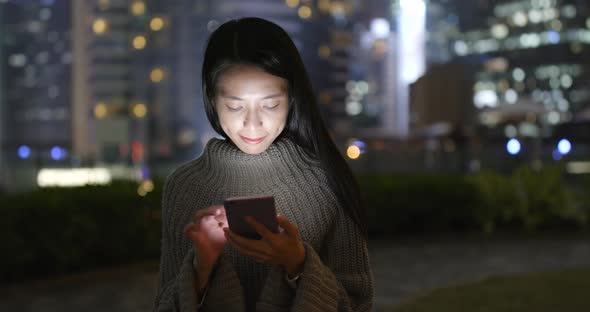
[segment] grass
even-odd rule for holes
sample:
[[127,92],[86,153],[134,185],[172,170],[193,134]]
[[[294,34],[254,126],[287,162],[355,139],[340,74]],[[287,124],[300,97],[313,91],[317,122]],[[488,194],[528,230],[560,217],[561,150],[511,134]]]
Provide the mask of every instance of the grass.
[[590,268],[576,268],[549,272],[531,273],[507,276],[492,277],[479,282],[435,290],[423,296],[417,297],[392,310],[394,312],[417,312],[434,311],[439,312],[454,311],[489,312],[519,311],[552,312],[556,311],[565,312],[590,311]]

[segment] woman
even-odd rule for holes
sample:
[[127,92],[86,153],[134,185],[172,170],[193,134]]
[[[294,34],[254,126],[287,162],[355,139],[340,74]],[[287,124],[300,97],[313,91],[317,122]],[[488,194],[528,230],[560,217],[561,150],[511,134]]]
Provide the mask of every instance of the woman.
[[[162,246],[160,273],[154,311],[369,311],[372,305],[373,286],[366,242],[366,227],[357,184],[349,168],[333,143],[321,119],[306,71],[295,46],[285,31],[274,23],[258,18],[245,18],[226,22],[211,34],[205,52],[202,75],[205,108],[211,125],[226,140],[210,139],[200,157],[181,166],[168,177],[164,189],[162,213]],[[269,194],[274,196],[281,232],[274,234],[254,220],[247,221],[262,236],[262,240],[252,240],[239,236],[228,229],[222,202],[230,196]]]

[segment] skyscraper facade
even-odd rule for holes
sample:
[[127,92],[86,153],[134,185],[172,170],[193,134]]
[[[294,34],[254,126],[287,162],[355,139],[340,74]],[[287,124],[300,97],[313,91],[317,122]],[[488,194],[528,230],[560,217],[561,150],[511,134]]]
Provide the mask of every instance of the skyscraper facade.
[[[590,4],[585,1],[551,0],[521,0],[517,1],[475,1],[471,2],[455,1],[455,5],[460,21],[460,32],[453,40],[451,49],[456,61],[481,65],[473,86],[474,94],[473,103],[480,112],[480,121],[491,126],[500,123],[508,117],[513,118],[519,116],[530,123],[540,126],[551,126],[576,119],[577,115],[590,107],[590,92],[588,88],[590,73],[590,20],[588,16],[590,12]],[[523,127],[533,136],[536,132],[535,127]]]

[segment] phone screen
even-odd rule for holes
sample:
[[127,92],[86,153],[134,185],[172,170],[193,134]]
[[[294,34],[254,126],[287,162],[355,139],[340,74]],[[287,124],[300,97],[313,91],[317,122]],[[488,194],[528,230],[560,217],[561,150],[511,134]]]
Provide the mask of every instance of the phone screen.
[[229,228],[234,232],[245,237],[252,239],[259,239],[262,237],[243,219],[247,216],[251,216],[260,223],[264,225],[271,231],[275,233],[279,232],[274,199],[273,195],[257,195],[253,196],[244,196],[227,198],[224,202]]

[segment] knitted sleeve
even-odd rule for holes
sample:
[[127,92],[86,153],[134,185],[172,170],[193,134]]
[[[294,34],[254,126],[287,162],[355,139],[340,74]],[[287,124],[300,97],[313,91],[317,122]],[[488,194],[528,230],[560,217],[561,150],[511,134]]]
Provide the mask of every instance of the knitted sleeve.
[[341,212],[327,236],[320,256],[311,245],[306,244],[306,259],[294,300],[292,311],[371,311],[373,298],[373,278],[370,266],[366,241],[361,233],[348,215]]
[[272,270],[265,286],[261,299],[257,304],[257,311],[370,311],[373,303],[373,278],[370,266],[367,245],[365,240],[357,227],[347,215],[340,213],[326,237],[324,245],[320,254],[309,244],[305,242],[306,257],[297,287],[294,291],[284,279],[284,271],[275,266]]
[[162,225],[161,247],[160,266],[158,278],[156,295],[154,301],[153,312],[176,311],[180,311],[178,274],[179,275],[181,263],[186,263],[191,255],[187,255],[183,258],[179,260],[180,246],[177,246],[177,241],[174,236],[173,226],[173,212],[172,208],[173,192],[175,184],[174,173],[166,181],[163,190],[161,215]]
[[242,289],[237,274],[229,261],[221,255],[212,274],[207,289],[207,293],[200,308],[197,302],[195,283],[195,273],[193,265],[195,250],[191,247],[184,256],[180,256],[180,244],[181,238],[174,236],[179,231],[174,231],[174,222],[172,222],[174,202],[174,179],[168,178],[164,187],[162,207],[162,230],[160,266],[157,290],[153,308],[153,312],[171,312],[220,311],[220,309],[227,311],[243,311],[245,306]]

